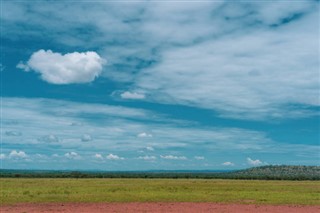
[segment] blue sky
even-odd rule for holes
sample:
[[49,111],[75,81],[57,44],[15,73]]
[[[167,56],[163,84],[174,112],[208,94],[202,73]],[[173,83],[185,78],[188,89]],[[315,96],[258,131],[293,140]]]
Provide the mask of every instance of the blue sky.
[[172,2],[148,1],[1,1],[1,8],[1,167],[15,169],[147,170],[156,169],[235,169],[274,164],[303,165],[320,165],[319,74],[319,1],[176,1]]

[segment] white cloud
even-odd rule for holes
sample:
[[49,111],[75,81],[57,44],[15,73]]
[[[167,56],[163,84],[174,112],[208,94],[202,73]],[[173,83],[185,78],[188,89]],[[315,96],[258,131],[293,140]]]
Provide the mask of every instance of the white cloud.
[[20,151],[12,150],[9,155],[9,158],[17,159],[21,158],[19,159],[24,159],[28,157],[28,156],[24,151]]
[[124,158],[122,157],[117,156],[119,155],[110,154],[105,157],[109,160],[124,160]]
[[[105,1],[98,6],[88,5],[84,9],[81,4],[70,7],[68,3],[62,3],[58,5],[46,4],[39,5],[5,3],[6,11],[16,11],[3,14],[4,35],[11,39],[29,35],[41,38],[45,32],[51,40],[69,47],[99,48],[101,56],[110,56],[109,70],[102,75],[116,81],[128,81],[137,92],[122,92],[123,98],[147,98],[154,102],[187,105],[218,111],[220,116],[245,119],[290,118],[313,116],[315,114],[307,108],[291,107],[297,105],[319,106],[318,49],[318,26],[317,22],[319,5],[317,1],[280,1],[276,2],[256,1],[233,3],[227,1],[195,2],[184,4],[180,2],[141,2],[117,4]],[[92,34],[78,34],[84,25],[90,27]],[[55,14],[56,19],[43,18],[43,11]],[[83,17],[69,14],[84,14]],[[113,43],[112,45],[106,42],[106,38]],[[33,26],[37,26],[40,30],[34,30]],[[62,33],[69,28],[68,34]],[[62,24],[60,20],[65,20]]]
[[120,98],[127,99],[137,99],[137,100],[141,99],[145,99],[145,96],[146,95],[135,92],[131,92],[127,91],[125,92],[120,95],[122,97]]
[[74,152],[69,152],[64,155],[64,156],[70,159],[80,159],[81,157],[78,153]]
[[159,156],[163,159],[172,160],[186,160],[188,159],[184,156],[179,156],[167,155],[165,156],[161,155]]
[[149,146],[145,148],[147,149],[146,150],[150,151],[154,151],[154,148],[150,146]]
[[17,68],[21,69],[27,72],[31,71],[30,70],[30,67],[28,65],[24,64],[24,62],[23,61],[19,61],[19,62],[16,67]]
[[91,135],[87,134],[83,134],[85,135],[82,135],[81,141],[84,142],[92,141],[92,139]]
[[[188,8],[178,3],[156,3],[157,7],[146,7],[144,15],[151,17],[145,23],[141,23],[141,28],[150,38],[146,39],[146,48],[152,49],[149,45],[163,43],[164,47],[154,55],[147,54],[151,59],[156,58],[156,62],[136,73],[128,80],[134,83],[134,87],[148,96],[148,101],[173,104],[179,104],[214,110],[224,117],[258,120],[272,118],[287,119],[313,116],[319,114],[306,106],[319,106],[319,85],[318,70],[319,66],[318,53],[318,27],[316,22],[318,15],[318,3],[310,2],[285,2],[269,3],[265,2],[242,4],[225,4],[219,7],[224,2],[214,3],[188,3]],[[132,61],[127,62],[123,55],[123,62],[133,69]],[[196,14],[193,19],[185,15],[187,10],[189,14]],[[147,57],[143,54],[141,58]]]
[[[287,1],[269,2],[265,1],[229,2],[220,1],[196,2],[141,2],[116,4],[111,2],[84,5],[65,2],[36,4],[28,3],[22,4],[6,1],[3,5],[2,24],[3,36],[13,41],[25,38],[43,38],[44,33],[48,40],[61,45],[65,49],[99,49],[100,58],[111,55],[108,72],[96,71],[97,76],[104,76],[116,81],[126,81],[134,90],[127,92],[142,94],[152,102],[186,105],[213,110],[220,116],[245,119],[290,118],[313,116],[318,113],[309,106],[319,106],[319,44],[318,19],[319,1]],[[133,136],[152,127],[152,133],[157,136],[156,147],[160,149],[175,148],[195,149],[199,147],[211,151],[231,150],[262,152],[280,152],[294,155],[300,152],[315,155],[320,152],[318,146],[277,143],[263,132],[229,128],[200,128],[196,126],[178,126],[167,121],[162,124],[144,123],[137,119],[144,118],[149,121],[157,122],[154,117],[149,117],[146,111],[95,104],[64,102],[53,100],[39,100],[19,99],[3,104],[6,111],[3,116],[7,119],[13,117],[23,122],[17,126],[23,134],[24,138],[3,136],[5,140],[18,144],[35,144],[37,138],[45,134],[53,134],[47,131],[55,129],[59,137],[63,138],[63,143],[57,145],[63,147],[78,147],[85,151],[92,148],[110,147],[110,152],[120,149],[136,150],[145,149],[146,144],[140,139]],[[79,137],[86,131],[88,127],[93,129],[95,144],[87,143],[79,143]],[[63,82],[44,75],[50,70],[50,74],[63,75],[67,73],[42,68],[37,61],[34,66],[41,69],[42,78],[48,81]],[[101,117],[107,117],[108,122],[99,121],[91,122],[83,114],[90,115],[94,112]],[[79,80],[74,71],[78,64],[71,63],[72,77],[63,79],[69,82]],[[64,55],[57,53],[63,69],[68,61]],[[63,124],[72,122],[82,122],[84,127],[76,126],[70,128]],[[28,62],[17,64],[22,69],[32,69]],[[43,51],[44,56],[56,54]],[[44,57],[43,62],[47,65],[48,57]],[[44,12],[55,16],[43,16]],[[56,63],[50,63],[48,67],[56,66]],[[88,82],[89,77],[81,80]],[[82,73],[81,68],[76,73]],[[303,107],[294,105],[307,105]]]
[[103,156],[100,154],[96,153],[93,157],[96,159],[103,160]]
[[139,133],[137,136],[137,137],[142,138],[148,138],[149,136],[149,138],[153,137],[152,134],[149,134],[145,132],[141,132],[143,133]]
[[229,162],[225,162],[221,164],[224,166],[234,166],[235,164],[231,162],[227,161]]
[[264,164],[258,159],[254,160],[248,157],[247,159],[247,163],[250,165],[254,166],[258,166]]
[[0,155],[0,160],[7,158],[6,157],[6,155],[2,153]]
[[290,15],[295,16],[293,15],[297,13],[297,11],[307,11],[309,10],[311,5],[313,5],[308,2],[298,1],[293,4],[288,5],[288,2],[284,1],[277,1],[279,2],[274,2],[267,4],[261,5],[259,9],[259,14],[258,18],[265,23],[270,25],[274,24],[278,24],[281,20],[288,18],[288,14],[290,17]]
[[50,134],[48,135],[42,136],[37,139],[39,142],[50,143],[56,143],[60,141],[60,140],[57,136]]
[[312,15],[301,21],[283,28],[275,29],[271,31],[262,29],[249,33],[241,33],[212,40],[190,46],[173,48],[163,52],[161,62],[156,65],[142,71],[136,81],[136,87],[146,91],[151,101],[162,103],[176,103],[215,110],[225,117],[231,117],[249,119],[265,119],[270,117],[279,118],[311,116],[315,114],[306,109],[296,108],[286,106],[292,103],[299,105],[319,106],[319,86],[318,69],[319,65],[318,56],[318,51],[315,47],[318,41],[317,27],[310,24],[316,15]]
[[202,156],[195,156],[194,158],[197,160],[203,160],[206,159]]
[[[315,160],[320,150],[319,146],[304,144],[292,144],[278,143],[270,138],[268,134],[261,131],[257,131],[240,128],[220,127],[210,127],[196,126],[187,124],[182,126],[180,122],[173,121],[162,116],[148,111],[123,107],[117,107],[106,105],[44,99],[8,98],[2,98],[3,122],[7,124],[7,128],[12,127],[9,121],[15,121],[14,126],[15,131],[23,132],[23,138],[7,136],[3,130],[2,139],[21,147],[35,147],[42,152],[47,151],[49,156],[52,153],[62,153],[61,160],[65,159],[63,154],[75,149],[81,154],[82,159],[88,158],[92,160],[92,155],[108,147],[109,153],[134,153],[138,150],[143,150],[144,154],[137,155],[156,155],[150,151],[155,149],[164,153],[170,153],[174,150],[182,150],[181,155],[191,154],[193,159],[198,152],[206,156],[221,153],[227,150],[237,153],[249,153],[246,155],[261,153],[275,153],[283,155],[296,156],[303,154]],[[143,140],[137,137],[137,133],[147,132],[148,129],[152,129],[152,134],[157,136],[152,142]],[[80,141],[79,136],[85,133],[89,133],[94,136],[94,143],[85,143]],[[105,118],[91,120],[92,115]],[[70,126],[70,123],[82,123],[82,125]],[[49,141],[56,141],[56,137],[60,138],[59,143]],[[36,140],[47,135],[45,140]]]
[[101,74],[102,68],[105,62],[96,52],[90,52],[90,51],[82,53],[77,52],[69,53],[63,55],[60,53],[55,53],[50,50],[40,50],[32,54],[27,64],[19,63],[16,67],[28,71],[33,70],[36,72],[41,74],[41,78],[49,83],[56,84],[86,83],[91,82],[97,77]]
[[151,161],[158,159],[154,156],[139,156],[138,159],[150,161]]

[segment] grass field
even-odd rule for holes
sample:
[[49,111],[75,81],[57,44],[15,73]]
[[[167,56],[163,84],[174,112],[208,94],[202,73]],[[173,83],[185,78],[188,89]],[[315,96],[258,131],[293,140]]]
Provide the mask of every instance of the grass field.
[[35,179],[25,179],[1,178],[1,196],[0,200],[2,205],[21,203],[77,202],[168,202],[210,202],[233,203],[276,204],[320,205],[320,181],[278,181],[244,180],[213,180],[191,179]]

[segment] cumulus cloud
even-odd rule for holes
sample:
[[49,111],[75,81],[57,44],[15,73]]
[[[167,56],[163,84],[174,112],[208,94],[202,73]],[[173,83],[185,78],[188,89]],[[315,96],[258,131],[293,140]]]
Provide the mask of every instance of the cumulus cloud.
[[122,157],[117,156],[119,155],[115,155],[111,153],[112,154],[110,154],[105,157],[109,160],[124,160],[124,158]]
[[[259,1],[231,2],[225,1],[189,2],[185,4],[178,2],[141,2],[117,4],[110,2],[84,5],[80,4],[71,5],[66,1],[57,3],[47,2],[40,5],[26,2],[22,4],[6,1],[3,5],[7,13],[2,14],[3,35],[5,39],[27,41],[30,37],[42,40],[45,33],[48,40],[61,45],[65,49],[79,48],[84,49],[99,49],[100,58],[111,55],[108,72],[102,73],[96,71],[92,78],[102,75],[116,81],[124,81],[134,89],[126,92],[142,94],[153,102],[185,105],[213,110],[220,116],[245,119],[288,118],[295,118],[318,115],[318,110],[312,106],[319,106],[319,34],[318,29],[319,1]],[[146,145],[140,138],[132,137],[147,129],[146,125],[154,125],[156,131],[151,132],[159,138],[156,147],[161,149],[182,147],[191,150],[201,147],[209,152],[230,149],[260,152],[280,152],[288,154],[292,157],[301,152],[318,156],[319,147],[306,144],[289,144],[277,143],[271,139],[272,134],[242,129],[222,128],[203,129],[194,126],[186,128],[169,123],[161,124],[143,123],[129,118],[135,117],[151,119],[144,112],[109,106],[51,101],[30,101],[21,99],[9,107],[11,116],[20,119],[14,112],[27,112],[47,120],[42,127],[34,116],[24,123],[32,124],[21,127],[25,136],[23,143],[32,144],[34,139],[47,132],[48,127],[62,130],[67,128],[54,120],[67,118],[83,121],[84,127],[77,126],[62,132],[68,146],[80,146],[85,150],[87,145],[99,147],[112,147],[135,150],[144,149]],[[74,70],[75,64],[66,59],[66,55],[58,54],[58,63],[50,63],[47,70],[30,58],[29,62],[16,65],[25,70],[35,70],[47,81],[62,83],[80,81]],[[88,126],[94,126],[95,144],[79,143],[79,136],[74,143],[70,135],[81,135]],[[99,125],[88,124],[88,118],[81,115],[94,112],[101,117],[108,117],[110,123],[98,121]],[[57,79],[47,74],[62,75],[60,68],[66,68],[71,74],[69,78]],[[47,67],[48,61],[56,54],[42,49],[43,62]],[[9,137],[15,143],[22,143],[19,137]],[[44,11],[55,16],[43,16]],[[53,71],[52,66],[62,65]],[[76,69],[79,76],[83,69]],[[38,132],[32,129],[37,124]],[[66,107],[61,111],[60,103]],[[3,113],[8,118],[10,113]],[[87,82],[89,77],[81,80]]]
[[19,62],[17,67],[26,71],[32,70],[38,73],[40,73],[42,80],[49,82],[47,83],[58,84],[85,83],[91,82],[97,77],[101,74],[102,70],[105,60],[103,59],[95,52],[90,51],[81,53],[77,52],[70,53],[64,54],[59,53],[55,53],[50,50],[39,50],[31,55],[31,56],[27,63]]
[[[166,119],[160,115],[137,109],[130,109],[126,107],[114,107],[106,105],[44,99],[9,98],[3,97],[2,109],[4,113],[2,119],[4,123],[13,120],[17,121],[14,127],[17,131],[23,132],[23,140],[19,137],[6,136],[4,130],[3,135],[3,141],[11,141],[12,146],[29,147],[37,147],[37,150],[48,151],[48,155],[51,153],[57,153],[61,155],[61,161],[65,159],[64,153],[69,152],[71,148],[76,148],[84,160],[87,157],[92,160],[93,154],[108,147],[110,153],[118,153],[118,152],[131,154],[138,150],[143,150],[145,154],[140,154],[136,156],[155,155],[151,150],[155,149],[161,153],[173,154],[177,150],[181,150],[180,155],[186,156],[186,154],[192,155],[192,160],[197,153],[206,156],[211,156],[225,152],[225,151],[237,153],[247,153],[249,158],[250,154],[267,153],[275,153],[285,155],[293,159],[302,154],[309,157],[310,161],[315,163],[319,152],[319,146],[308,144],[294,144],[278,143],[271,138],[268,134],[262,131],[252,130],[241,128],[219,127],[208,127],[189,125],[179,125],[182,123],[175,123],[170,119]],[[57,143],[38,143],[35,139],[53,134],[52,130],[59,135],[61,142]],[[152,133],[158,137],[153,142],[137,137],[137,133],[148,132],[147,129],[152,129]],[[81,134],[89,132],[94,136],[94,143],[86,143],[80,141]],[[80,122],[84,125],[74,126],[69,126],[73,122]],[[92,123],[91,115],[105,119],[97,119]],[[17,148],[9,146],[10,150]],[[25,118],[26,114],[31,116]],[[298,158],[299,161],[305,158]],[[51,139],[43,141],[53,141]],[[157,156],[159,160],[161,156]],[[103,157],[106,158],[104,153]]]
[[138,92],[133,92],[125,91],[127,92],[123,92],[120,96],[122,97],[120,98],[127,99],[137,99],[137,100],[141,99],[145,99],[145,95],[144,94],[136,93]]
[[7,136],[22,136],[22,133],[18,131],[6,131],[5,134]]
[[149,138],[153,137],[152,134],[150,134],[145,132],[141,132],[143,133],[139,133],[137,136],[137,137],[142,138],[148,138],[149,136]]
[[68,152],[67,154],[66,152],[64,156],[69,159],[75,159],[73,160],[77,159],[80,159],[81,157],[78,153],[74,152]]
[[202,156],[195,156],[194,158],[197,160],[203,160],[206,159]]
[[151,161],[158,159],[154,156],[139,156],[138,159],[150,161]]
[[221,164],[224,166],[234,166],[235,164],[231,162],[227,161],[229,162],[225,162]]
[[103,156],[100,154],[96,153],[93,157],[96,159],[103,160]]
[[9,158],[18,159],[24,159],[28,157],[28,156],[24,151],[20,151],[12,150],[9,155]]
[[50,143],[56,143],[60,141],[60,139],[56,136],[52,134],[48,135],[42,136],[37,139],[39,142]]
[[0,160],[7,158],[6,157],[6,155],[2,153],[0,155]]
[[167,155],[164,156],[162,155],[159,156],[163,159],[172,160],[186,160],[188,159],[184,156],[181,156]]
[[87,134],[83,134],[85,135],[82,135],[81,141],[84,142],[92,141],[92,139],[91,135]]
[[247,159],[247,163],[250,165],[254,166],[258,166],[264,164],[258,159],[254,160],[248,157]]

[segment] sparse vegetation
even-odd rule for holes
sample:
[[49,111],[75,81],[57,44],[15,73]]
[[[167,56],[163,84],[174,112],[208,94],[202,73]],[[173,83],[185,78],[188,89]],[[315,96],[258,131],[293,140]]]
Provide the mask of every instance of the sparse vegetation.
[[66,202],[170,202],[210,202],[233,203],[275,204],[316,205],[320,205],[319,193],[320,193],[320,181],[272,181],[250,180],[184,179],[91,179],[75,179],[66,178],[62,179],[36,178],[1,178],[1,205],[32,202],[33,203]]

